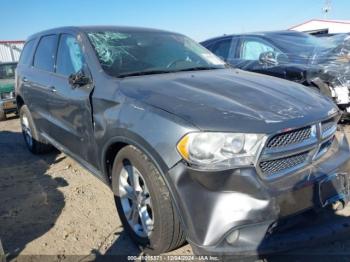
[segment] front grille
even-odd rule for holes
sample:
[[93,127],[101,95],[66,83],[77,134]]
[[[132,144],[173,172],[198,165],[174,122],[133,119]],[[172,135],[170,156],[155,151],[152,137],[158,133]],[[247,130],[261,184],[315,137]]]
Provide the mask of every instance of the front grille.
[[262,172],[265,176],[270,176],[274,174],[279,173],[300,165],[304,163],[307,159],[309,152],[306,152],[298,154],[295,155],[282,158],[274,160],[262,161],[259,165]]
[[324,121],[326,122],[322,122],[321,127],[322,133],[322,137],[326,137],[331,135],[334,134],[337,128],[337,123],[333,121]]
[[323,143],[321,146],[319,151],[321,152],[322,151],[330,147],[333,141],[332,138],[331,140],[327,140],[329,141]]
[[267,142],[261,154],[260,161],[257,165],[257,168],[261,176],[267,178],[271,178],[288,174],[306,166],[319,159],[325,154],[327,153],[332,146],[337,128],[337,117],[333,117],[324,121],[300,128],[273,135]]
[[273,148],[282,147],[294,144],[303,142],[311,137],[311,127],[309,126],[307,127],[306,127],[290,131],[280,134],[278,134],[272,137],[267,144],[266,148]]
[[320,158],[320,157],[326,153],[327,153],[328,150],[332,145],[334,138],[334,137],[330,139],[322,144],[321,145],[319,150],[316,156],[316,159]]

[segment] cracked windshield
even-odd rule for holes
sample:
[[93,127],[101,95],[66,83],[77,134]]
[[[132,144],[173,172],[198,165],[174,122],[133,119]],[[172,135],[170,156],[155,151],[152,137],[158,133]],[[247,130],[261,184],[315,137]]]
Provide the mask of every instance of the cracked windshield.
[[183,71],[219,69],[226,67],[225,63],[206,49],[185,36],[170,33],[142,32],[123,33],[121,32],[89,32],[88,36],[96,52],[102,67],[107,74],[118,77],[123,77],[137,75],[156,74]]

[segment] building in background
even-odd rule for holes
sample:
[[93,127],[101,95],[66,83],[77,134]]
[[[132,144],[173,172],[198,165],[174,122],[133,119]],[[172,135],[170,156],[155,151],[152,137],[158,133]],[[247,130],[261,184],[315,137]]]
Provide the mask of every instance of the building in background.
[[0,39],[0,63],[9,62],[15,62],[19,60],[19,57],[24,45],[24,41],[1,41]]
[[327,20],[317,19],[313,19],[298,25],[292,27],[288,30],[300,31],[298,32],[304,32],[317,35],[318,34],[332,34],[345,33],[349,33],[350,31],[350,20]]

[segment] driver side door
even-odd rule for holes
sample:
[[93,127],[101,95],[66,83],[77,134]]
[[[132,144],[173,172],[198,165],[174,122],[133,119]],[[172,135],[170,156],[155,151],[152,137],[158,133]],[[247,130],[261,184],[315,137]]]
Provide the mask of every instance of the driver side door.
[[264,65],[260,63],[259,59],[261,54],[269,51],[273,52],[277,50],[273,45],[263,39],[256,37],[241,37],[239,42],[238,49],[238,60],[236,66],[241,69],[256,72],[260,72],[264,67]]
[[59,36],[55,69],[52,79],[52,90],[50,98],[48,101],[48,109],[51,116],[51,123],[48,135],[55,140],[55,142],[62,146],[67,150],[75,157],[81,160],[95,164],[96,158],[91,156],[95,153],[93,133],[92,110],[90,100],[90,94],[93,89],[92,82],[83,86],[72,86],[69,82],[69,76],[77,73],[86,70],[85,61],[81,47],[75,35],[68,34],[64,33]]

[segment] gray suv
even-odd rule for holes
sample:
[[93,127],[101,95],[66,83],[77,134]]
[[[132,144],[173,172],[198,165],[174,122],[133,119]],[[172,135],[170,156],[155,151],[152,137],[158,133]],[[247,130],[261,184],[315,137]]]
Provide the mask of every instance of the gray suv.
[[[327,228],[334,226],[332,231],[318,230],[326,226],[304,215],[335,203],[338,207],[348,203],[350,155],[348,142],[343,133],[336,129],[341,112],[329,98],[293,82],[231,68],[205,48],[183,35],[159,30],[111,26],[107,27],[65,27],[41,32],[32,36],[27,40],[16,71],[16,89],[17,101],[24,138],[30,151],[36,154],[46,152],[55,147],[73,158],[112,189],[120,219],[133,240],[149,254],[158,254],[180,247],[187,239],[196,254],[262,254],[306,244],[311,239],[324,239],[332,233],[343,233],[348,227],[336,226],[334,221],[327,221]],[[313,223],[307,227],[299,225],[300,220]]]

